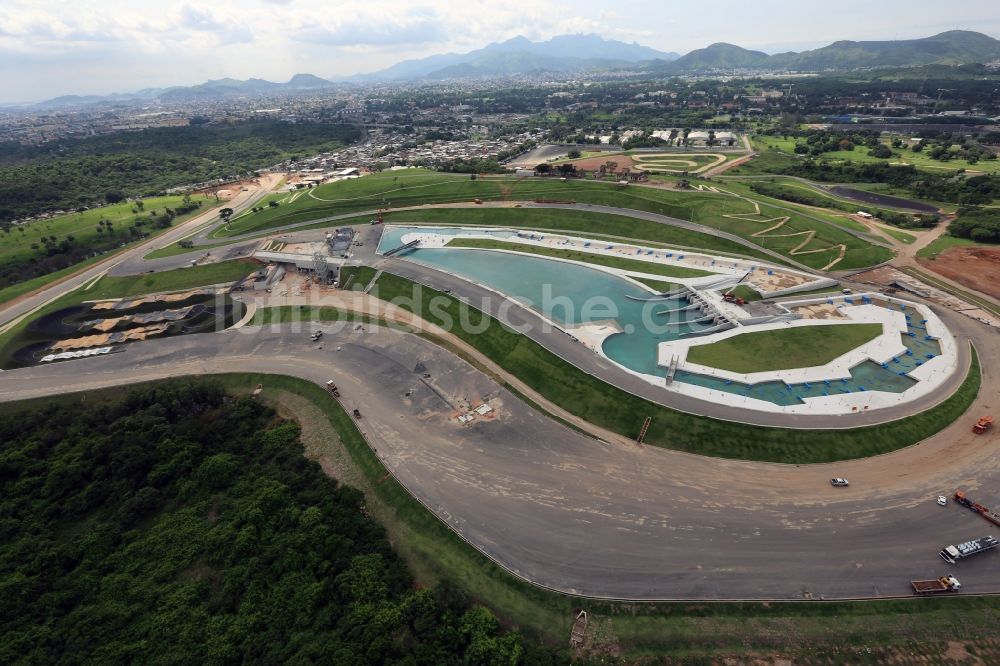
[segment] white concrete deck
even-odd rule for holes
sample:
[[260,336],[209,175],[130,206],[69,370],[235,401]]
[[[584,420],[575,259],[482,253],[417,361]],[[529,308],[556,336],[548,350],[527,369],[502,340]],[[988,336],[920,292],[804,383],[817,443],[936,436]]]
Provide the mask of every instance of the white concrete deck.
[[[927,334],[936,338],[942,350],[939,354],[906,374],[918,383],[902,393],[869,390],[848,394],[804,398],[804,404],[783,406],[733,393],[709,389],[676,381],[666,389],[706,399],[758,410],[789,413],[841,414],[896,405],[931,393],[957,370],[957,347],[954,338],[938,317],[926,306],[879,294],[853,294],[847,297],[818,298],[782,303],[785,309],[804,304],[835,302],[845,319],[803,319],[787,322],[744,326],[701,337],[662,343],[658,350],[658,363],[666,367],[674,356],[679,360],[678,369],[743,384],[779,381],[788,385],[850,379],[850,369],[869,360],[882,365],[907,352],[900,335],[907,332],[906,313],[918,313],[919,321],[926,320]],[[883,325],[883,334],[822,366],[742,374],[698,364],[687,362],[687,354],[692,347],[710,344],[745,333],[815,325],[848,325],[858,323],[878,323]],[[898,305],[906,305],[906,310],[889,309],[872,304],[848,304],[845,299],[860,301],[864,295]],[[650,377],[661,384],[663,379]]]

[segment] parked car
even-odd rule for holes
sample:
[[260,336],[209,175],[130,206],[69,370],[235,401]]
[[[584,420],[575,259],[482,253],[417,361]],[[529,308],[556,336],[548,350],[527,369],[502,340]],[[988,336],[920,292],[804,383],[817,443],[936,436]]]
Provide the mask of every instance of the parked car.
[[321,339],[323,335],[323,331],[318,330],[317,331],[313,333],[311,337],[312,341],[317,341]]
[[946,506],[947,504],[947,497],[945,496],[938,496],[937,500],[937,504],[941,506]]
[[849,485],[848,479],[837,477],[830,480],[832,486],[839,487],[845,487]]

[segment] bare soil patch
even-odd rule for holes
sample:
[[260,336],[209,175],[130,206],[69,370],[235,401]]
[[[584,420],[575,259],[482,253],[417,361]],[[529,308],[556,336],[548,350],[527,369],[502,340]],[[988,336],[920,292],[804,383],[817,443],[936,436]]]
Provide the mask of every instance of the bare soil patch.
[[591,171],[598,169],[611,160],[617,164],[616,171],[619,172],[623,169],[628,169],[632,170],[635,166],[635,163],[628,155],[597,156],[575,160],[571,162],[577,169]]
[[1000,248],[969,248],[955,247],[942,252],[934,260],[920,260],[920,263],[933,271],[972,289],[995,298],[1000,298]]

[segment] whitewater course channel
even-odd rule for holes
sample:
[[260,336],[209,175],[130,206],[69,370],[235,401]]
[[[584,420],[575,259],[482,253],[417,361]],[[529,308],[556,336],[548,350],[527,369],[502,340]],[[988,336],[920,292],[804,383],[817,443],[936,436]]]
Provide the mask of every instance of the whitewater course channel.
[[[536,311],[571,333],[573,326],[615,319],[622,332],[613,334],[603,342],[602,351],[612,361],[633,372],[663,380],[669,370],[658,363],[658,344],[716,332],[717,326],[696,308],[684,310],[693,303],[685,294],[651,302],[651,291],[626,279],[605,271],[570,262],[507,252],[478,249],[413,247],[396,256],[484,285]],[[676,381],[763,400],[782,406],[802,404],[805,398],[869,391],[902,393],[917,383],[908,374],[926,360],[941,353],[939,342],[927,335],[922,322],[906,314],[908,332],[901,337],[908,351],[882,365],[869,360],[852,367],[849,378],[835,378],[809,384],[790,384],[780,381],[745,384],[679,369],[673,377]],[[409,233],[432,233],[445,236],[463,236],[463,229],[428,227],[386,227],[376,252],[383,254],[404,244],[402,238]],[[466,235],[491,236],[500,239],[517,239],[516,230],[469,230]],[[597,296],[614,305],[613,309],[584,307]],[[656,322],[653,328],[644,324],[649,320]],[[668,316],[654,314],[672,310]]]

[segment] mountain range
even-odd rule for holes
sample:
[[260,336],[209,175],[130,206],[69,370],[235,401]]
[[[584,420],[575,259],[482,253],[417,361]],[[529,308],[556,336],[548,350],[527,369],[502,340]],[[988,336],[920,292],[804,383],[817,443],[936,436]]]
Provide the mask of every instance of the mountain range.
[[925,38],[893,41],[839,41],[824,47],[797,53],[791,52],[772,55],[725,43],[717,43],[702,49],[698,49],[670,62],[657,64],[656,69],[679,73],[745,69],[793,71],[853,70],[865,68],[902,67],[936,64],[953,65],[989,62],[1000,58],[1000,41],[981,33],[955,30]]
[[450,53],[403,61],[385,69],[371,73],[358,75],[344,79],[355,81],[383,81],[425,78],[433,79],[496,76],[542,72],[580,71],[587,69],[620,67],[639,62],[656,60],[669,61],[678,59],[678,54],[658,51],[638,44],[604,39],[597,35],[560,35],[544,42],[533,42],[521,36],[466,53]]
[[104,96],[62,96],[35,106],[56,108],[91,104],[153,100],[180,102],[315,91],[353,83],[505,77],[513,75],[622,70],[646,72],[652,75],[674,75],[728,71],[816,71],[983,63],[1000,60],[1000,41],[984,34],[970,31],[949,31],[927,38],[890,41],[839,41],[819,49],[771,55],[726,43],[717,43],[681,56],[637,44],[604,39],[597,35],[566,35],[539,42],[517,37],[465,53],[451,53],[404,61],[375,72],[328,80],[309,74],[297,74],[284,84],[253,78],[244,81],[228,78],[213,80],[194,86],[142,90],[135,93]]

